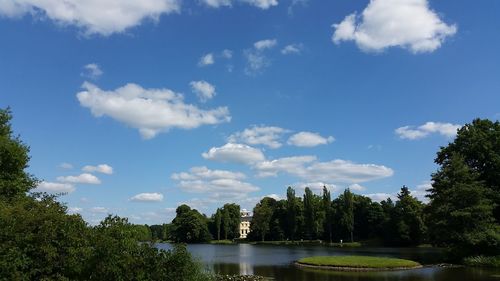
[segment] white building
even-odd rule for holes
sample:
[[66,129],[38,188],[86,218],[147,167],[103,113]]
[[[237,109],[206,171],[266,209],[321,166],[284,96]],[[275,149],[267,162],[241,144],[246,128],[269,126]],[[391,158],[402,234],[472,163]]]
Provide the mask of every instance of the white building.
[[247,236],[250,230],[250,225],[252,218],[252,216],[250,212],[245,209],[242,209],[240,213],[241,213],[240,228],[240,238],[247,238]]

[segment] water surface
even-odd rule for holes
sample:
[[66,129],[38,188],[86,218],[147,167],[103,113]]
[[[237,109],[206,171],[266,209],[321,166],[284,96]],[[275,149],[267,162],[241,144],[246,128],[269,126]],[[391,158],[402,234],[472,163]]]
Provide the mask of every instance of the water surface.
[[[421,269],[381,272],[337,272],[333,271],[299,268],[293,265],[294,261],[304,257],[323,255],[360,255],[394,257],[414,260],[424,264],[440,263],[442,256],[440,249],[426,248],[334,248],[318,246],[286,246],[242,244],[228,245],[193,244],[188,245],[188,249],[195,257],[199,258],[207,269],[219,274],[252,274],[270,277],[280,281],[303,281],[307,280],[330,281],[373,281],[377,280],[390,281],[463,281],[487,281],[491,280],[500,281],[500,270],[492,269],[426,267]],[[171,244],[157,244],[160,249],[171,249]]]

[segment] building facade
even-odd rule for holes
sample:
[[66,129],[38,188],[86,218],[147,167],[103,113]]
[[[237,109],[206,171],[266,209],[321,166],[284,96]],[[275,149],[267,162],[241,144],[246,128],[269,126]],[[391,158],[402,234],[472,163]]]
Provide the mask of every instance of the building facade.
[[250,212],[245,209],[242,209],[240,213],[241,213],[240,226],[240,230],[239,228],[240,234],[240,238],[241,238],[245,239],[250,231],[250,226],[252,218],[252,216]]

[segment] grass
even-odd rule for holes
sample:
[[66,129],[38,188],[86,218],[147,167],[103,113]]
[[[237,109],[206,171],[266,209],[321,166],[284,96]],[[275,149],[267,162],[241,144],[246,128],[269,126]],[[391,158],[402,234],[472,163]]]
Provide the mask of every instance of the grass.
[[300,264],[319,266],[341,267],[350,268],[363,268],[372,269],[395,268],[408,268],[417,267],[421,265],[416,262],[409,260],[402,259],[381,257],[363,256],[319,256],[315,257],[302,258],[297,262]]
[[474,257],[468,257],[464,259],[464,264],[469,266],[480,267],[491,267],[500,268],[500,256],[476,256]]
[[234,244],[234,242],[230,240],[213,240],[208,243],[213,244],[221,244],[225,245],[230,244]]

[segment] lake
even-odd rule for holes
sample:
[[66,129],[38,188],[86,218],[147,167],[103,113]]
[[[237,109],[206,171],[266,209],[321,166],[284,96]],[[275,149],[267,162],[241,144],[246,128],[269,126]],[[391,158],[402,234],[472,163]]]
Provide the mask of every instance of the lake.
[[[462,281],[482,281],[491,280],[500,281],[500,270],[496,269],[427,267],[419,269],[400,271],[374,272],[337,272],[325,270],[306,269],[296,267],[291,263],[303,257],[323,255],[361,255],[395,257],[414,260],[424,264],[438,263],[443,255],[438,249],[424,248],[333,248],[318,246],[285,246],[241,244],[227,245],[193,244],[188,246],[188,250],[203,263],[207,269],[219,274],[234,274],[249,275],[254,274],[269,277],[282,281],[303,281],[307,280],[330,281],[373,281],[377,280],[392,281],[400,280],[411,281]],[[163,249],[171,249],[171,244],[159,243],[157,247]]]

